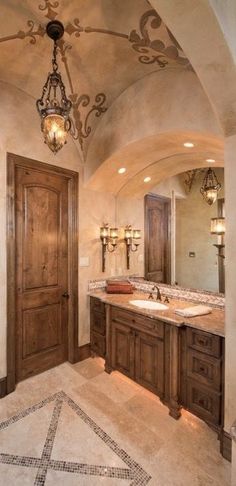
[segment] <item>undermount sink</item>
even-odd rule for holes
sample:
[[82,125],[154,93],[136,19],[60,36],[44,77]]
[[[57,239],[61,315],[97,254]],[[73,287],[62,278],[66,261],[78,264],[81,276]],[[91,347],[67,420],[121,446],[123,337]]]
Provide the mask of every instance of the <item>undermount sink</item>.
[[137,307],[142,308],[154,310],[164,310],[168,309],[168,306],[159,302],[156,302],[144,300],[130,300],[129,303]]

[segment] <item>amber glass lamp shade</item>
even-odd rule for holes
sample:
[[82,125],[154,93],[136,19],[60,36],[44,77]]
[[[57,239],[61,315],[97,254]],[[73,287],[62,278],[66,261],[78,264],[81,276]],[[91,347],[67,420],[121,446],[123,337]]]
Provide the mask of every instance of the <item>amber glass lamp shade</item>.
[[222,235],[226,234],[225,233],[225,219],[224,217],[220,217],[218,218],[212,218],[211,221],[211,234]]
[[109,234],[109,229],[108,225],[103,225],[105,226],[100,227],[100,237],[101,239],[108,238]]
[[45,142],[55,155],[60,150],[66,142],[66,138],[70,127],[69,125],[69,121],[65,119],[62,115],[56,114],[48,114],[42,121],[42,131],[44,135]]
[[133,238],[136,239],[140,239],[141,237],[141,230],[137,229],[134,229],[133,232]]
[[118,228],[110,228],[110,238],[113,239],[117,239],[118,237]]
[[133,237],[133,231],[131,226],[127,226],[124,231],[124,236],[126,240],[127,240]]
[[217,189],[213,188],[208,188],[210,189],[206,189],[204,195],[203,193],[204,198],[209,205],[211,205],[215,203],[217,199],[218,191]]

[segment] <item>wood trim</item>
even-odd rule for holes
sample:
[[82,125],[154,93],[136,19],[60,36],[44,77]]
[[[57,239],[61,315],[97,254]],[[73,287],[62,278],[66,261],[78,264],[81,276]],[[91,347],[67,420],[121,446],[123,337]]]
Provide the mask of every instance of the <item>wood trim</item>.
[[148,221],[147,214],[148,204],[148,200],[152,200],[151,199],[166,203],[167,228],[167,237],[166,258],[167,264],[166,279],[166,283],[171,283],[171,199],[167,197],[163,196],[159,196],[153,193],[145,194],[144,201],[144,266],[145,278],[147,278],[148,268]]
[[220,451],[223,457],[230,462],[232,461],[232,438],[230,434],[223,429],[222,430],[220,434]]
[[15,291],[16,287],[16,256],[15,247],[16,243],[15,224],[15,179],[16,167],[30,168],[46,172],[62,175],[68,179],[68,202],[69,224],[68,223],[69,239],[68,264],[69,272],[68,276],[71,299],[69,299],[68,341],[68,356],[69,362],[73,363],[77,361],[78,335],[78,227],[78,173],[73,171],[30,159],[16,155],[11,153],[7,153],[7,226],[6,230],[7,234],[7,393],[14,391],[16,383],[15,346],[15,305],[16,295]]
[[7,394],[7,377],[5,377],[0,379],[0,398],[2,398],[6,396]]
[[76,350],[76,361],[74,362],[79,362],[84,360],[90,357],[91,355],[91,347],[90,343],[80,346],[78,346]]

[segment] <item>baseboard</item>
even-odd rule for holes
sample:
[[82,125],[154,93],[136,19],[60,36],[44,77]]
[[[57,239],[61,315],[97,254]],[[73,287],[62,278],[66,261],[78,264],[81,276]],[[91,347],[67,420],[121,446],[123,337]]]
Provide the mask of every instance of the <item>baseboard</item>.
[[230,434],[224,430],[222,428],[222,430],[220,434],[220,451],[223,457],[230,462],[231,462],[232,458],[232,439]]
[[2,398],[6,396],[7,394],[7,377],[5,377],[0,379],[0,398]]
[[78,347],[75,354],[76,354],[76,358],[75,362],[79,362],[84,360],[90,357],[91,355],[91,348],[90,343]]

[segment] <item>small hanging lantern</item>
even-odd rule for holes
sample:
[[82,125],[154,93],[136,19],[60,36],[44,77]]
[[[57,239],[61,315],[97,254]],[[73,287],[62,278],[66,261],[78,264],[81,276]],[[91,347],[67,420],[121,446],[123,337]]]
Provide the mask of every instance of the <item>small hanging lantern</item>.
[[218,181],[215,173],[210,167],[206,172],[206,173],[203,180],[202,186],[200,189],[201,194],[202,194],[205,201],[210,205],[212,205],[217,199],[218,193],[221,189],[221,185]]
[[70,100],[66,97],[65,88],[61,75],[58,71],[57,56],[57,41],[64,35],[64,28],[62,23],[56,20],[53,20],[47,24],[46,30],[47,34],[54,42],[52,63],[53,71],[49,74],[46,82],[44,86],[41,98],[37,100],[36,104],[41,120],[41,129],[44,136],[45,142],[55,155],[60,150],[66,142],[67,133],[68,133],[71,127],[71,122],[69,116],[72,104]]

